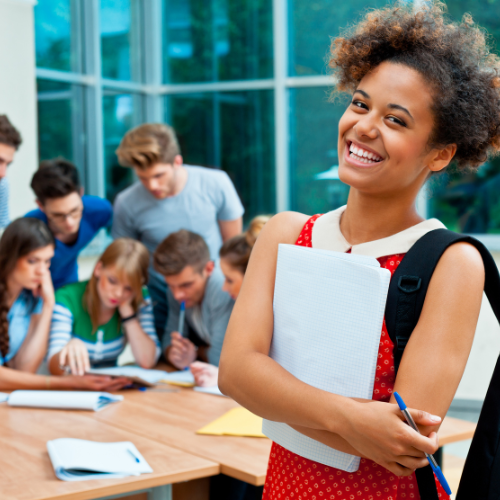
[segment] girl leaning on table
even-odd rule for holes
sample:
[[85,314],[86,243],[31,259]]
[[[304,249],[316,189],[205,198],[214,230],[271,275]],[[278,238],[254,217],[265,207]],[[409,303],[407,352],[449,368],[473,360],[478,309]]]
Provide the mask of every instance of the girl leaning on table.
[[[350,92],[352,98],[338,125],[339,178],[351,187],[346,207],[314,217],[290,212],[276,215],[264,228],[254,248],[237,303],[228,326],[219,369],[219,389],[255,413],[270,420],[286,423],[300,432],[337,450],[362,457],[360,468],[355,474],[328,467],[296,455],[273,442],[263,499],[293,498],[378,499],[420,499],[414,470],[428,465],[423,452],[434,453],[438,448],[437,431],[458,387],[470,351],[481,304],[485,272],[480,254],[473,246],[463,243],[452,245],[441,257],[430,283],[421,316],[408,344],[395,380],[393,346],[384,324],[380,340],[379,357],[372,400],[356,400],[327,393],[300,382],[268,356],[273,330],[273,296],[278,244],[286,243],[373,256],[393,273],[413,243],[428,231],[444,226],[437,220],[424,220],[416,211],[416,197],[429,175],[446,169],[453,160],[460,169],[478,167],[500,148],[500,59],[488,50],[483,33],[467,15],[459,25],[444,20],[442,3],[425,2],[418,11],[409,3],[370,12],[352,31],[332,42],[330,66],[334,69],[339,90]],[[392,392],[401,392],[423,434],[414,433],[404,422]],[[449,498],[439,483],[435,484],[440,498]]]
[[50,325],[54,304],[54,293],[49,269],[54,250],[54,239],[47,227],[42,221],[32,218],[22,218],[14,221],[5,229],[0,240],[0,390],[31,389],[68,389],[117,390],[127,383],[126,379],[114,380],[108,377],[87,376],[83,377],[76,376],[58,377],[37,375],[36,372],[46,354]]
[[144,368],[152,368],[156,363],[160,354],[160,348],[154,325],[152,306],[146,287],[148,277],[149,255],[148,251],[142,243],[128,238],[119,238],[111,243],[104,252],[95,266],[90,280],[67,285],[57,290],[55,297],[55,304],[50,331],[48,359],[50,372],[58,375],[68,368],[72,374],[84,375],[90,368],[114,366],[126,343],[130,344],[136,363]]
[[[234,237],[225,242],[219,251],[220,261],[220,266],[225,278],[222,289],[230,295],[233,300],[237,299],[248,264],[252,249],[260,232],[270,217],[262,215],[256,217],[251,221],[247,230],[242,234]],[[194,376],[196,385],[204,387],[212,387],[217,385],[218,373],[218,367],[205,362],[195,361],[189,366]]]

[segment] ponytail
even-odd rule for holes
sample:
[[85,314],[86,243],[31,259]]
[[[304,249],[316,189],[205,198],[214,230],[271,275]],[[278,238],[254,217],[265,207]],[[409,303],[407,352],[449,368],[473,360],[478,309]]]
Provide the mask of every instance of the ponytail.
[[220,257],[226,259],[231,266],[239,271],[243,274],[246,272],[251,252],[259,234],[264,226],[270,218],[270,216],[257,216],[251,221],[247,230],[242,234],[234,237],[224,243],[219,252]]

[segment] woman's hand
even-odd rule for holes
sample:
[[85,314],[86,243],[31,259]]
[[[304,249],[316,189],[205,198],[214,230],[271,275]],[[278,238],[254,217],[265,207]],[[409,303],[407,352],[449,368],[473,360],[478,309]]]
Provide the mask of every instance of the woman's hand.
[[51,305],[53,306],[55,302],[55,298],[53,285],[51,275],[48,270],[44,275],[40,284],[33,292],[36,297],[40,297],[43,300],[44,304]]
[[183,369],[195,361],[197,354],[196,348],[192,342],[181,335],[177,332],[171,332],[171,344],[167,352],[167,360],[179,369]]
[[87,374],[83,376],[70,375],[68,376],[62,377],[62,381],[66,389],[74,389],[94,391],[105,391],[110,392],[117,391],[133,383],[127,377],[117,377],[115,378],[107,376]]
[[[347,412],[349,416],[344,423],[342,437],[362,455],[372,460],[399,476],[408,476],[416,469],[429,465],[424,453],[434,454],[439,447],[437,433],[431,432],[428,437],[421,435],[407,425],[397,405],[373,401],[360,403],[353,400],[353,407]],[[435,427],[441,423],[441,418],[420,410],[408,409],[417,425]]]
[[217,386],[218,376],[218,368],[215,366],[207,363],[196,361],[190,364],[190,369],[195,379],[196,385],[202,387],[210,387]]
[[83,341],[76,338],[72,338],[60,352],[59,355],[59,363],[60,367],[70,366],[71,374],[81,376],[90,370],[90,364],[88,352]]
[[132,297],[118,306],[118,311],[121,318],[126,318],[133,315],[135,311],[134,310],[132,303],[133,299],[134,299],[134,295],[132,295]]

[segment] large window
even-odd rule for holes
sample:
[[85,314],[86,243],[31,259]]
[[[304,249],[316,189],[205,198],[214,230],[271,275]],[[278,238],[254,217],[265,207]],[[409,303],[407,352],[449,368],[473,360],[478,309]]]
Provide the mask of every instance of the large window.
[[[367,10],[387,5],[387,0],[353,0],[344,3],[327,0],[40,0],[35,8],[35,20],[39,110],[40,159],[63,155],[76,163],[83,173],[87,192],[112,199],[133,181],[132,171],[119,165],[114,151],[127,130],[143,122],[167,122],[176,128],[185,162],[225,170],[231,177],[246,208],[246,219],[258,214],[292,209],[311,214],[331,210],[346,202],[349,189],[338,178],[337,125],[347,103],[329,100],[333,82],[327,66],[330,41],[344,28],[356,22]],[[432,178],[424,190],[428,216],[438,216],[449,228],[478,234],[500,233],[500,161],[494,160],[474,174],[458,175],[451,170]],[[467,11],[500,42],[500,0],[448,0],[450,17],[458,20]]]

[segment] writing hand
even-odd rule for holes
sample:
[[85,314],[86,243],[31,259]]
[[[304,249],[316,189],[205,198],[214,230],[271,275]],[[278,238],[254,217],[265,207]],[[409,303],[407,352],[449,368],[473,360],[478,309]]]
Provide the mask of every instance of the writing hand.
[[177,332],[172,332],[171,337],[171,344],[168,353],[168,361],[178,368],[183,369],[191,364],[196,359],[197,353],[195,345],[187,339],[183,337]]

